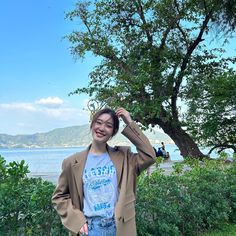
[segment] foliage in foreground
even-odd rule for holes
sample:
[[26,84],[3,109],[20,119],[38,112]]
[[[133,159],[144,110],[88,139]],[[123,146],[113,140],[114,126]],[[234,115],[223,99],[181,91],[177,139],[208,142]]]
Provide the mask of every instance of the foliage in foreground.
[[236,236],[236,224],[233,225],[229,224],[226,224],[222,225],[221,229],[215,230],[211,231],[213,232],[208,232],[201,235],[202,236],[230,236],[228,235],[232,236]]
[[6,161],[0,156],[0,235],[9,236],[21,236],[25,235],[50,236],[48,235],[58,236],[69,235],[62,227],[60,220],[52,206],[51,201],[52,193],[55,187],[52,183],[45,181],[40,178],[27,178],[28,168],[23,160],[19,163],[14,161],[6,165]]
[[[149,177],[143,175],[139,177],[139,182],[137,192],[136,218],[137,222],[138,235],[147,236],[152,235],[159,236],[197,235],[201,232],[211,229],[216,229],[226,222],[232,222],[236,223],[236,161],[227,166],[224,161],[209,161],[201,162],[192,160],[175,166],[175,172],[168,176],[164,175],[160,169],[156,171]],[[14,162],[7,164],[5,160],[0,156],[0,235],[9,236],[21,236],[25,235],[40,236],[63,236],[69,234],[63,227],[57,214],[51,204],[51,199],[52,193],[55,187],[51,182],[44,181],[40,178],[27,178],[28,168],[22,160],[20,163]],[[187,165],[191,170],[183,172]]]
[[[175,172],[168,176],[163,174],[161,170],[154,171],[150,177],[142,175],[139,179],[139,183],[137,193],[137,208],[136,206],[137,215],[138,235],[146,236],[153,235],[158,236],[199,235],[200,232],[219,228],[224,222],[236,222],[236,162],[230,165],[226,165],[224,160],[208,160],[201,162],[197,161],[187,161],[182,164],[178,164],[175,168]],[[183,171],[183,167],[189,169],[188,171]]]

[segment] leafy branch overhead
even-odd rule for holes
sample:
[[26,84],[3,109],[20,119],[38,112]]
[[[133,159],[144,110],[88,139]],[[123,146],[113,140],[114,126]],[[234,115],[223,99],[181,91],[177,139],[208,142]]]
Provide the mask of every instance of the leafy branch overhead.
[[119,0],[102,0],[98,1],[78,1],[73,11],[66,14],[67,18],[71,20],[80,19],[78,29],[67,36],[72,45],[71,52],[76,57],[85,57],[88,51],[101,59],[101,63],[94,68],[90,75],[89,87],[79,88],[73,93],[86,93],[101,101],[108,100],[108,105],[112,107],[123,106],[132,112],[133,117],[144,125],[159,125],[175,142],[184,156],[203,156],[193,139],[186,130],[185,126],[189,124],[189,120],[185,120],[190,110],[183,109],[183,104],[190,104],[194,98],[189,91],[195,89],[192,85],[195,80],[203,84],[212,76],[211,71],[216,70],[214,74],[218,77],[222,72],[227,73],[233,60],[225,60],[223,64],[219,63],[219,57],[224,55],[224,49],[218,50],[217,58],[214,50],[210,51],[206,45],[209,41],[209,33],[224,28],[220,36],[218,32],[218,41],[222,35],[222,45],[231,34],[234,24],[234,15],[229,15],[228,8],[233,6],[226,1],[211,1],[149,0],[144,1],[140,0],[129,1]]

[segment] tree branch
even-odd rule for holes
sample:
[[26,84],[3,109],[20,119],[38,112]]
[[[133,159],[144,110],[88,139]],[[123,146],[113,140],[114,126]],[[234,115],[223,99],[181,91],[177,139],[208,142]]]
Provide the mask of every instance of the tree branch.
[[212,15],[211,11],[205,18],[202,25],[198,35],[196,39],[190,44],[187,50],[187,52],[184,58],[181,66],[180,73],[177,79],[175,89],[176,94],[178,93],[180,85],[182,81],[184,72],[187,67],[187,65],[192,54],[192,53],[196,48],[202,40],[202,36],[205,31],[207,27],[207,25]]
[[214,149],[220,148],[219,153],[226,149],[233,149],[234,153],[236,153],[236,146],[229,144],[218,144],[214,146],[209,150],[209,151],[207,155],[210,155]]
[[[178,21],[176,21],[176,25],[183,37],[185,42],[186,42],[187,47],[188,45],[188,43],[190,42],[188,42],[186,34],[183,30]],[[179,8],[178,2],[175,0],[174,3],[176,7],[176,9],[179,15],[181,15],[181,12]]]
[[187,65],[193,52],[202,40],[203,33],[204,33],[206,29],[212,15],[212,13],[211,11],[206,15],[201,27],[198,35],[194,41],[190,44],[187,50],[187,52],[184,58],[183,59],[182,64],[180,70],[179,76],[177,77],[175,85],[173,89],[173,94],[171,98],[172,104],[173,114],[175,118],[178,118],[177,104],[176,104],[179,91],[184,75],[184,73],[187,67]]
[[187,47],[188,47],[189,42],[188,42],[186,34],[183,30],[179,23],[180,22],[176,22],[176,25],[183,37],[184,41],[185,42]]
[[[134,1],[135,4],[137,8],[137,11],[143,23],[144,24],[142,25],[147,25],[147,20],[146,22],[145,16],[143,10],[142,4],[140,0],[136,0],[138,1]],[[153,38],[151,34],[147,28],[146,26],[144,28],[144,29],[147,36],[148,41],[152,46],[153,40]]]

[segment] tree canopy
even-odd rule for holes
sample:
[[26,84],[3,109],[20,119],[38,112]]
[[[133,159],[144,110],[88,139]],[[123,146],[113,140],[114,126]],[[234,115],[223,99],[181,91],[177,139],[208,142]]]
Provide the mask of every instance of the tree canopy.
[[[183,156],[202,157],[203,155],[194,140],[189,131],[198,132],[193,127],[196,122],[193,117],[198,114],[197,109],[193,110],[196,91],[192,92],[199,84],[208,82],[209,77],[215,84],[220,77],[224,80],[224,73],[229,75],[233,68],[219,62],[219,58],[225,53],[222,49],[218,49],[218,56],[205,45],[209,43],[211,29],[216,27],[216,22],[224,18],[225,30],[233,26],[233,18],[226,10],[228,1],[200,0],[135,0],[131,1],[121,0],[98,0],[96,1],[78,1],[74,10],[67,14],[67,18],[71,20],[79,18],[80,22],[78,29],[74,31],[67,37],[72,44],[71,51],[75,57],[84,57],[88,51],[101,58],[101,63],[94,68],[90,75],[90,81],[88,87],[77,89],[74,93],[86,93],[100,101],[106,101],[108,105],[112,107],[123,106],[131,112],[134,119],[146,126],[151,125],[159,125],[174,141],[179,148]],[[188,104],[192,108],[185,111],[183,104]],[[195,122],[190,124],[191,120]],[[227,33],[229,36],[230,29]],[[189,114],[194,111],[193,115]]]
[[[210,74],[206,75],[202,81],[196,80],[189,84],[189,88],[187,96],[191,98],[188,103],[189,110],[187,114],[188,129],[195,139],[202,145],[212,147],[211,151],[218,148],[219,152],[230,147],[236,153],[236,77],[235,71],[231,70],[227,71],[227,72],[223,70],[219,72],[217,68]],[[226,64],[228,63],[220,61],[217,63]]]

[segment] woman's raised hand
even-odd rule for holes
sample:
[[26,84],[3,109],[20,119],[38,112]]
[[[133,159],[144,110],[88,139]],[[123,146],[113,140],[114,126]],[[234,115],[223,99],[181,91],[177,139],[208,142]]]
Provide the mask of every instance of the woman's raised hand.
[[127,125],[132,122],[132,119],[129,112],[123,108],[121,107],[122,108],[118,108],[116,111],[116,114],[119,118],[120,116],[126,125],[127,123]]

